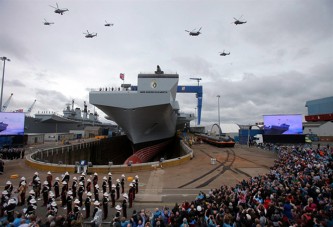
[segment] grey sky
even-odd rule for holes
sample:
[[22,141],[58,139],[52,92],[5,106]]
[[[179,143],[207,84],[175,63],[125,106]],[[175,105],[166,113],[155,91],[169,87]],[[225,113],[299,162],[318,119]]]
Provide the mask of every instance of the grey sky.
[[[93,88],[120,86],[119,73],[125,73],[125,83],[137,84],[137,74],[141,72],[153,72],[158,64],[166,72],[177,72],[180,76],[180,85],[197,85],[196,81],[188,79],[192,77],[200,77],[204,89],[203,98],[202,125],[218,122],[217,95],[220,95],[220,112],[221,122],[243,124],[254,123],[263,120],[262,115],[269,114],[306,114],[305,101],[314,99],[332,96],[333,54],[333,2],[328,0],[229,0],[203,1],[130,0],[126,1],[76,0],[58,1],[59,7],[70,9],[62,15],[55,14],[49,5],[56,5],[56,1],[26,0],[0,0],[0,56],[5,56],[13,60],[6,64],[3,104],[13,92],[12,100],[7,110],[28,109],[36,98],[33,114],[39,111],[54,111],[61,115],[66,103],[74,99],[77,107],[83,108],[83,101],[88,101],[89,90]],[[194,94],[177,94],[183,112],[194,112],[197,104]],[[202,26],[202,34],[197,37],[190,36],[184,30],[198,29]],[[247,24],[235,26],[233,17],[239,18],[242,14]],[[99,33],[96,38],[86,39],[82,33],[87,31]],[[232,53],[228,56],[222,57],[218,53],[224,50]],[[49,26],[43,25],[44,18],[56,24]],[[105,20],[114,23],[114,27],[104,27]],[[88,109],[92,111],[94,106],[88,105]],[[105,114],[99,112],[102,121]]]

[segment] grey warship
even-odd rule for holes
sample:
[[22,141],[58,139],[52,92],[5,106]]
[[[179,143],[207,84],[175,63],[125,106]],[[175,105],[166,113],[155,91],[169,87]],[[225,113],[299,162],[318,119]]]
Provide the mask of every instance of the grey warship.
[[[179,104],[176,100],[177,89],[179,78],[179,74],[164,74],[158,65],[156,73],[142,73],[138,75],[137,85],[137,89],[133,90],[129,89],[125,89],[114,91],[91,91],[89,94],[89,102],[98,108],[106,114],[107,118],[117,123],[125,133],[133,146],[133,155],[126,160],[125,163],[140,163],[148,161],[158,153],[163,147],[167,146],[169,142],[175,135],[177,127],[177,120],[181,115],[179,111]],[[183,124],[186,121],[178,121]]]
[[25,133],[67,133],[71,130],[83,130],[87,126],[99,126],[109,128],[110,124],[104,124],[99,121],[97,112],[92,113],[87,110],[87,106],[85,102],[83,111],[78,107],[74,108],[74,100],[72,100],[72,104],[68,103],[63,111],[63,115],[61,116],[55,113],[46,111],[36,113],[34,117],[26,115],[24,125],[25,129]]

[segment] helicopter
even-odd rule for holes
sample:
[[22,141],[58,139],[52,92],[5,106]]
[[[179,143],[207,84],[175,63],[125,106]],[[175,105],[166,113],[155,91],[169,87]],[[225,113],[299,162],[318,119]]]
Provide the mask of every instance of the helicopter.
[[53,12],[63,15],[64,12],[69,11],[68,9],[64,8],[65,9],[60,9],[58,6],[58,3],[56,3],[56,5],[57,7],[51,6],[51,5],[49,6],[55,9],[55,11]]
[[50,25],[55,23],[53,22],[48,22],[45,18],[43,23],[45,24],[43,25]]
[[89,33],[88,29],[87,32],[88,33],[82,33],[85,34],[86,39],[87,38],[92,38],[98,35],[96,34],[98,33],[93,34],[95,33]]
[[242,16],[238,19],[237,20],[234,16],[235,21],[233,22],[235,25],[247,23],[247,21],[241,21]]
[[223,49],[223,52],[219,52],[220,56],[223,56],[230,55],[230,51],[229,53],[226,53]]
[[109,27],[114,25],[115,24],[109,23],[105,20],[105,26],[108,26]]
[[190,36],[197,36],[202,33],[200,31],[202,27],[200,27],[200,29],[196,31],[195,30],[194,28],[192,31],[184,30],[189,33]]

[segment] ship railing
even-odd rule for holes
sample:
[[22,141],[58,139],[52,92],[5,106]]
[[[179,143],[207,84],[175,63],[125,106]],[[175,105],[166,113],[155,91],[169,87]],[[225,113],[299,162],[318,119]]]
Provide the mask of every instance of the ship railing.
[[126,88],[122,87],[101,87],[99,88],[92,88],[91,91],[95,92],[99,92],[97,91],[102,92],[133,92],[135,91],[131,89],[131,87]]

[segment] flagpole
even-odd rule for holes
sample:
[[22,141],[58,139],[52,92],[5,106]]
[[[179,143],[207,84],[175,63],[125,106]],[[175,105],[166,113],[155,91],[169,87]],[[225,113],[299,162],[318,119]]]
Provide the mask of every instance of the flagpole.
[[123,81],[123,90],[124,88],[124,77],[125,79],[124,75],[125,77],[124,73],[120,73],[120,77]]

